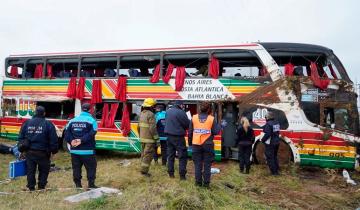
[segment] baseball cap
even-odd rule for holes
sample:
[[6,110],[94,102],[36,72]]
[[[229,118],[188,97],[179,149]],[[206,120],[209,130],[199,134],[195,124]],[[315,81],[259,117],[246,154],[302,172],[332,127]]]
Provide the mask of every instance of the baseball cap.
[[91,107],[92,106],[88,103],[84,103],[84,105],[83,103],[81,107],[82,111],[89,112],[89,111]]
[[35,110],[35,114],[40,116],[44,115],[45,111],[45,108],[42,106],[37,106]]

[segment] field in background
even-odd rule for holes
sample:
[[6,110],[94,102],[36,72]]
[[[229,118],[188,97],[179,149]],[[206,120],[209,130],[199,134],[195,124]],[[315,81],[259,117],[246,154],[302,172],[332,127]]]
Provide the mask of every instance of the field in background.
[[[347,186],[338,171],[313,168],[299,168],[295,166],[282,166],[281,177],[269,177],[268,169],[262,165],[254,165],[249,176],[238,173],[237,162],[232,161],[213,164],[221,170],[220,174],[213,175],[210,189],[199,188],[194,186],[193,164],[189,161],[187,181],[181,182],[177,179],[171,179],[167,177],[166,169],[160,165],[152,164],[150,171],[153,177],[149,178],[142,177],[138,171],[139,161],[137,156],[129,154],[102,151],[97,156],[98,162],[97,185],[116,188],[122,191],[123,195],[110,196],[74,204],[70,204],[62,200],[67,196],[80,193],[74,189],[62,189],[73,187],[70,156],[62,151],[55,156],[54,163],[63,170],[50,173],[47,187],[52,188],[44,192],[22,192],[26,185],[26,178],[22,177],[7,183],[0,183],[0,192],[16,192],[16,195],[0,195],[0,209],[121,209],[355,209],[360,206],[360,186]],[[0,181],[7,179],[7,173],[8,163],[13,160],[13,156],[0,154]],[[360,178],[359,172],[351,172],[352,178],[359,182]],[[87,186],[85,173],[83,169],[83,186]],[[121,163],[126,163],[125,159],[130,161],[131,165],[127,166]],[[0,142],[13,143],[1,139]]]

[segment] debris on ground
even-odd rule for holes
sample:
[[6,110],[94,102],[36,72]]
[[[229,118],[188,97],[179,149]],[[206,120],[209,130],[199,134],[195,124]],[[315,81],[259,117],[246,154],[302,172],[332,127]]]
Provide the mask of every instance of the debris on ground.
[[115,194],[122,195],[122,193],[117,189],[105,187],[99,187],[101,188],[92,189],[92,190],[81,193],[75,195],[69,196],[64,199],[65,200],[72,203],[80,202],[86,200],[93,199],[101,197],[105,195],[111,194]]
[[351,179],[350,175],[346,169],[343,169],[342,175],[343,173],[343,178],[345,179],[347,184],[350,184],[355,186],[356,185],[358,184],[352,179]]
[[125,160],[122,160],[117,164],[121,166],[127,167],[131,165],[131,161],[127,159],[123,159]]
[[216,174],[220,173],[220,169],[218,168],[211,168],[211,174]]

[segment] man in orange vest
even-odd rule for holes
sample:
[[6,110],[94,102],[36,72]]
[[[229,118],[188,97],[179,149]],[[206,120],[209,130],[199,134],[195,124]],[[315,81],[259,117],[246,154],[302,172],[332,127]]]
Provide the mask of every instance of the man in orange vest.
[[194,115],[190,124],[188,140],[190,145],[192,145],[192,155],[195,167],[195,185],[200,186],[209,187],[211,174],[211,164],[214,159],[214,144],[213,139],[215,134],[216,136],[220,131],[221,127],[215,121],[214,117],[210,115],[210,111],[211,111],[209,102],[201,102],[200,107],[200,114]]

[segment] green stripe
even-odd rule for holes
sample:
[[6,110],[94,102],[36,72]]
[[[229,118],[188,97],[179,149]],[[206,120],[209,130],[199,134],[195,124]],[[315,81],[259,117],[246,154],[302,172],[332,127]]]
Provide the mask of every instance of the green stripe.
[[85,88],[89,90],[90,94],[92,91],[92,84],[90,80],[86,80],[85,83]]
[[300,165],[315,166],[317,166],[325,168],[354,168],[355,164],[355,158],[347,158],[349,157],[342,158],[338,158],[326,156],[312,155],[302,155],[301,153],[300,158]]
[[12,139],[17,139],[18,137],[18,133],[14,134],[16,133],[0,133],[0,137]]

